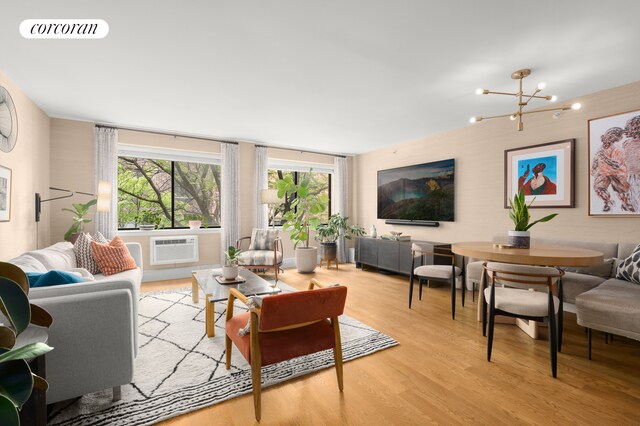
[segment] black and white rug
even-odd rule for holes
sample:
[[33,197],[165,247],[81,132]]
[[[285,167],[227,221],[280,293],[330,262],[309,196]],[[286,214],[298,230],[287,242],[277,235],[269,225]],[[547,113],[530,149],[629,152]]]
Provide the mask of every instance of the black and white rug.
[[[147,425],[224,401],[252,391],[250,366],[239,352],[234,351],[231,370],[225,369],[224,329],[226,302],[216,303],[216,338],[206,337],[204,320],[205,316],[203,300],[198,305],[192,304],[190,288],[143,294],[139,304],[139,330],[140,346],[133,383],[122,387],[122,400],[113,403],[111,390],[85,395],[80,398],[55,404],[50,411],[48,424],[52,426]],[[399,344],[395,340],[343,314],[340,318],[344,360],[348,361]],[[318,353],[262,368],[263,387],[271,385],[334,365],[331,350]],[[282,282],[278,286],[285,291],[295,290]],[[235,308],[239,313],[243,308],[241,304]]]

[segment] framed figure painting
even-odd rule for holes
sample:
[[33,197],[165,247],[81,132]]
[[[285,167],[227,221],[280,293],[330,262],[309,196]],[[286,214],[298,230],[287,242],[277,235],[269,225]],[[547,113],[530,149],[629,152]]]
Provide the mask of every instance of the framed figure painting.
[[0,222],[6,221],[10,221],[11,205],[12,172],[11,169],[1,166],[0,167]]
[[640,110],[588,120],[589,159],[589,216],[640,217]]
[[505,177],[504,207],[508,208],[508,201],[523,188],[527,203],[531,203],[535,199],[530,208],[565,207],[574,207],[575,193],[574,173],[575,139],[569,139],[560,141],[507,150],[504,157]]

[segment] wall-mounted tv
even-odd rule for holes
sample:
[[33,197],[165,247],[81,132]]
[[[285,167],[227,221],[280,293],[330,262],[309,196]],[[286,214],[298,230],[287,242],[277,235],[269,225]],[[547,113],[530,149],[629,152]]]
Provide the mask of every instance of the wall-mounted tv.
[[378,219],[392,219],[412,221],[454,221],[454,168],[455,164],[454,159],[440,161],[378,171],[377,181],[378,189]]

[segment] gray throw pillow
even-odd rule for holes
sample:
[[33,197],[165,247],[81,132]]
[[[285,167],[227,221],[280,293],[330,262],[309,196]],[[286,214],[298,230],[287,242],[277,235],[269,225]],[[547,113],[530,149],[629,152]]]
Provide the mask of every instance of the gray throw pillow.
[[249,250],[273,250],[274,242],[277,237],[279,233],[279,229],[260,229],[254,228],[252,231],[251,242]]
[[607,258],[601,263],[593,266],[587,267],[564,267],[558,268],[568,272],[572,272],[589,275],[597,276],[605,278],[611,277],[612,271],[612,267],[614,263],[614,258]]
[[634,250],[631,255],[622,261],[618,266],[616,273],[616,278],[624,280],[638,284],[640,284],[640,243]]
[[95,241],[99,243],[108,244],[109,242],[99,231],[93,236],[93,239],[89,233],[83,233],[79,235],[75,242],[73,247],[76,257],[76,263],[79,268],[84,268],[92,274],[98,274],[101,272],[93,256],[91,248],[91,241]]

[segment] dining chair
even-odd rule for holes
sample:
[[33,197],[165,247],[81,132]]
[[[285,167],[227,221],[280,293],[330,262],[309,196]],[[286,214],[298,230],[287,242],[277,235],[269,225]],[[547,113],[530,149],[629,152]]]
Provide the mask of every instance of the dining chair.
[[[343,390],[342,348],[338,318],[343,312],[348,288],[344,286],[327,287],[312,278],[307,291],[293,292],[262,298],[260,307],[255,306],[248,298],[235,289],[230,289],[226,314],[226,370],[231,368],[232,343],[237,348],[251,366],[255,417],[259,422],[261,415],[261,367],[332,348],[339,390]],[[234,315],[234,303],[236,299],[249,307],[249,311]],[[240,332],[249,324],[249,333]]]
[[[409,309],[412,305],[413,290],[415,278],[418,277],[419,285],[419,300],[422,300],[422,287],[424,281],[438,281],[450,283],[451,288],[451,296],[452,318],[455,319],[456,283],[456,279],[461,276],[464,277],[464,263],[461,269],[455,265],[455,257],[450,248],[437,247],[427,250],[418,244],[412,243],[412,260],[409,285]],[[427,256],[447,258],[451,265],[441,265],[427,264]],[[462,279],[462,305],[464,308],[465,296],[465,286],[464,279]],[[416,258],[420,263],[416,267]]]
[[557,355],[559,343],[562,338],[562,321],[563,305],[562,298],[554,294],[554,290],[561,296],[562,279],[563,271],[552,267],[521,265],[492,262],[485,262],[483,267],[487,279],[483,281],[482,290],[483,299],[482,312],[483,336],[486,336],[487,316],[487,304],[489,317],[488,319],[489,331],[487,347],[487,361],[491,361],[495,319],[495,315],[500,315],[533,321],[548,322],[551,371],[554,379],[557,375]]

